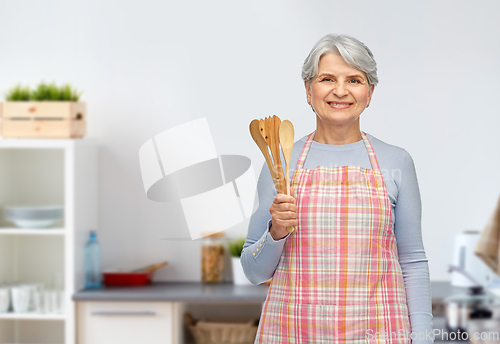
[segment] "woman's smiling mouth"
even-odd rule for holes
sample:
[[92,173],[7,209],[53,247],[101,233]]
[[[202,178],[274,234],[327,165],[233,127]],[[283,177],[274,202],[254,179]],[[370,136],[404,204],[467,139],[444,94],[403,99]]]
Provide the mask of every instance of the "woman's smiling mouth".
[[349,107],[353,103],[343,102],[327,102],[330,107],[337,109],[344,109]]

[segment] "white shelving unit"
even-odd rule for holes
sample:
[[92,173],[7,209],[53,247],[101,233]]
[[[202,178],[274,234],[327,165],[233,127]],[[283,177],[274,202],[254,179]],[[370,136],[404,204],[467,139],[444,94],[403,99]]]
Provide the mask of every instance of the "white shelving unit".
[[[89,230],[98,228],[97,208],[98,194],[98,158],[97,145],[86,139],[0,139],[0,284],[9,283],[35,283],[42,282],[47,289],[53,287],[55,275],[64,273],[64,310],[63,314],[17,313],[0,313],[0,343],[60,343],[71,344],[75,343],[75,307],[71,297],[74,292],[83,288],[83,252]],[[20,229],[4,219],[3,207],[10,205],[55,205],[64,205],[65,218],[50,229]]]
[[14,320],[18,319],[31,320],[60,320],[64,321],[65,320],[65,316],[63,313],[62,315],[56,314],[45,314],[33,313],[29,312],[31,313],[22,313],[18,314],[14,313],[6,313],[0,314],[0,319]]
[[66,234],[64,228],[53,228],[41,231],[42,230],[34,230],[15,228],[10,228],[0,227],[0,235],[26,235],[47,236],[58,235],[62,235]]

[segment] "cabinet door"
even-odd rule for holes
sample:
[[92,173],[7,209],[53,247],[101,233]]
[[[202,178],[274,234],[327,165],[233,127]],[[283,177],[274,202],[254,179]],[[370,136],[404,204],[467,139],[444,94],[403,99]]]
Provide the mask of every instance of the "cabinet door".
[[78,326],[77,330],[78,344],[109,344],[113,343],[128,344],[146,343],[149,344],[174,344],[173,313],[173,307],[172,303],[160,302],[80,302],[78,305]]

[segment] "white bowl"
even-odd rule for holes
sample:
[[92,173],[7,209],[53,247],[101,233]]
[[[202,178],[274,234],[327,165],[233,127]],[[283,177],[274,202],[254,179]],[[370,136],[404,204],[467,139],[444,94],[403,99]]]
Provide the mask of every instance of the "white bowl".
[[4,213],[5,219],[14,222],[15,225],[21,228],[46,228],[51,226],[63,217],[64,208],[61,206],[5,206]]
[[14,224],[18,227],[20,228],[33,229],[39,229],[48,228],[52,226],[57,220],[13,220]]

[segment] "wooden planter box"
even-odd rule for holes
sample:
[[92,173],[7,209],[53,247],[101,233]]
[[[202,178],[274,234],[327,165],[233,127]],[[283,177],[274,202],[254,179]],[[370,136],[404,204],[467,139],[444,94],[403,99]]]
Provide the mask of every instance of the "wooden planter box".
[[47,101],[35,102],[27,102],[4,102],[0,103],[0,113],[1,123],[0,133],[2,137],[7,138],[80,138],[86,135],[86,103],[80,102]]

